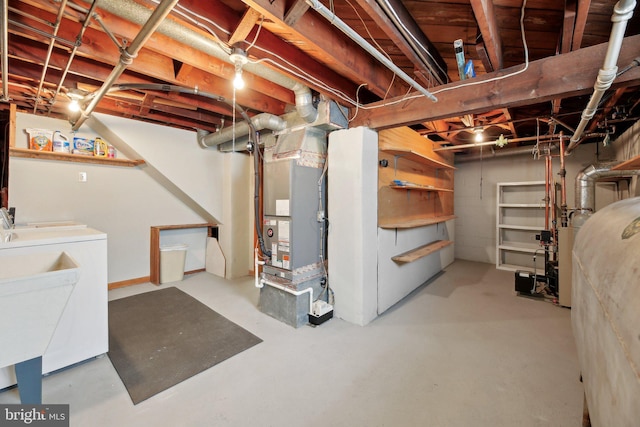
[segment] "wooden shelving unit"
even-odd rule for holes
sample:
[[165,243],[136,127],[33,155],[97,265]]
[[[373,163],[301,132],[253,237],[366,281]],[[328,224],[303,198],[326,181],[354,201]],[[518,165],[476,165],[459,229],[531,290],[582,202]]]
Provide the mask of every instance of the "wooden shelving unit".
[[448,240],[438,240],[406,252],[397,256],[392,257],[392,260],[398,263],[409,263],[426,256],[438,251],[454,243]]
[[421,136],[410,128],[397,128],[379,132],[378,207],[378,227],[386,229],[404,229],[427,226],[444,222],[454,218],[453,201],[453,183],[454,175],[453,156],[435,152],[433,142]]
[[128,167],[133,167],[141,165],[145,163],[144,160],[138,159],[130,159],[112,158],[89,156],[56,152],[37,151],[24,148],[10,147],[10,155],[14,157],[39,159],[71,162],[99,164],[104,165]]
[[[506,182],[497,184],[496,239],[496,268],[509,271],[527,270],[543,273],[544,269],[544,249],[535,238],[544,228],[544,181],[532,181],[530,182]],[[536,254],[540,255],[539,260]]]

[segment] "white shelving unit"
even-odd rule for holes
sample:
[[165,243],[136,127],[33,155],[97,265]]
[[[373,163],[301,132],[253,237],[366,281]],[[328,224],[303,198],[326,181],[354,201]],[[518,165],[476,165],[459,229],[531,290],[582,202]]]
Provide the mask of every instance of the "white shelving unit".
[[496,269],[515,271],[520,270],[535,271],[544,274],[544,249],[536,239],[536,234],[540,234],[544,227],[545,201],[545,181],[531,181],[529,182],[509,182],[497,183],[496,244]]

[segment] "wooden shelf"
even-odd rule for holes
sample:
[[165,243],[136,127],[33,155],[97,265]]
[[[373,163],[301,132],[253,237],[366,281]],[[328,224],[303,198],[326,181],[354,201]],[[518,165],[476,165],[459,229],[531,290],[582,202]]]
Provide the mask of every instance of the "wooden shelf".
[[380,224],[379,227],[385,229],[391,229],[398,228],[402,229],[413,228],[441,223],[450,220],[457,218],[454,214],[449,216],[444,216],[429,218],[407,221],[396,223]]
[[145,163],[144,160],[138,159],[133,160],[129,159],[109,158],[103,157],[87,156],[68,153],[37,151],[24,148],[10,147],[10,155],[15,157],[41,159],[72,162],[83,163],[89,163],[116,166],[135,167]]
[[450,169],[455,169],[455,167],[446,163],[433,159],[427,157],[413,150],[407,149],[384,149],[383,151],[392,155],[405,158],[409,160],[415,161],[432,167]]
[[438,240],[422,246],[394,257],[392,257],[392,260],[398,263],[407,263],[412,262],[438,251],[452,244],[452,241],[444,240]]
[[539,226],[519,225],[500,224],[499,223],[498,228],[502,229],[515,230],[537,231],[540,231],[544,229],[544,225]]
[[612,168],[612,170],[623,170],[621,171],[629,170],[633,170],[640,169],[640,155],[637,156],[619,164]]
[[533,254],[537,252],[542,251],[541,253],[544,253],[544,247],[538,244],[531,243],[515,242],[503,242],[502,244],[498,245],[499,249],[514,252],[531,253]]
[[501,203],[500,202],[499,207],[504,208],[545,208],[544,204],[536,204],[516,203]]
[[415,185],[407,184],[409,185],[390,185],[389,187],[393,189],[408,190],[424,191],[439,192],[453,192],[453,190],[452,189],[448,189],[435,187],[429,187],[425,186]]

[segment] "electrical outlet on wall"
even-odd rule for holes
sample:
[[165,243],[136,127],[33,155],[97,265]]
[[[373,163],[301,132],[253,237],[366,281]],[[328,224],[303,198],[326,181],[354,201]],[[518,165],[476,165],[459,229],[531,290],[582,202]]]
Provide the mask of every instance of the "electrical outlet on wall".
[[79,176],[78,178],[79,182],[87,182],[87,173],[85,172],[79,172]]

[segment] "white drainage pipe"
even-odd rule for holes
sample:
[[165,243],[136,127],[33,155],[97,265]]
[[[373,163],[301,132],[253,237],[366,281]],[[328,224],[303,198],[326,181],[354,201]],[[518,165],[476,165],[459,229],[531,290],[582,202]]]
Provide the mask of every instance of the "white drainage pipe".
[[597,79],[594,85],[594,91],[590,99],[581,116],[581,120],[576,129],[564,154],[569,155],[572,150],[579,144],[583,133],[588,123],[596,113],[599,104],[606,90],[610,88],[616,76],[618,68],[617,63],[625,33],[627,22],[632,18],[634,9],[636,5],[636,0],[621,0],[615,5],[613,15],[611,19],[613,23],[608,46],[604,62],[602,67],[599,71]]
[[259,265],[263,265],[266,263],[264,261],[260,261],[258,257],[258,251],[256,248],[255,253],[254,262],[255,260],[254,268],[255,286],[258,288],[263,288],[265,284],[267,285],[286,292],[296,296],[299,296],[308,293],[309,295],[309,309],[308,313],[312,313],[313,299],[313,288],[309,287],[303,290],[297,291],[278,283],[270,281],[264,278],[259,278],[258,267]]

